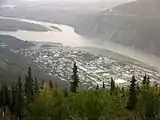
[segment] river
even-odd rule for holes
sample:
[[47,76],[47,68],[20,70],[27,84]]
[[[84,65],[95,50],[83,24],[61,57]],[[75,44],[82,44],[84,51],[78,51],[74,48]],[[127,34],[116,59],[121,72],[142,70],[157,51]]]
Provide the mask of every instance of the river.
[[[159,61],[160,63],[160,58],[150,54],[145,53],[139,50],[136,50],[132,48],[127,47],[114,43],[102,40],[97,39],[93,39],[87,38],[76,33],[75,34],[74,28],[73,28],[69,26],[59,24],[47,23],[49,22],[35,21],[26,19],[7,17],[0,17],[0,19],[11,19],[19,21],[29,22],[30,23],[39,24],[46,27],[50,29],[51,31],[42,32],[34,31],[25,31],[19,30],[15,32],[6,32],[1,31],[0,34],[2,34],[14,36],[20,39],[30,41],[36,41],[55,42],[61,43],[65,46],[78,47],[94,47],[106,50],[109,50],[122,55],[127,56],[134,59],[149,65],[155,68],[159,71],[160,71],[160,66]],[[61,29],[61,31],[57,31],[53,28],[50,26],[54,26],[57,27]],[[100,52],[99,54],[101,54]],[[94,53],[94,50],[93,51]],[[97,54],[97,51],[96,52]],[[103,54],[104,56],[104,53]]]

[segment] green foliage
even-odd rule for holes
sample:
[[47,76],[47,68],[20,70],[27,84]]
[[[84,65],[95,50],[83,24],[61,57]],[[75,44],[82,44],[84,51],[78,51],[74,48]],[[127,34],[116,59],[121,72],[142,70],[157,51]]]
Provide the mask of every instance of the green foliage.
[[24,96],[23,92],[24,94],[23,89],[22,82],[20,76],[16,86],[16,90],[15,103],[15,107],[14,105],[15,111],[15,115],[17,118],[21,118],[23,116],[24,102]]
[[13,85],[11,90],[11,94],[10,101],[11,99],[10,104],[10,111],[14,114],[15,114],[15,110],[16,98],[16,91],[17,93],[16,87],[17,86]]
[[111,83],[110,94],[112,95],[115,89],[115,83],[112,77],[111,79]]
[[155,87],[151,86],[142,86],[141,88],[141,92],[142,92],[139,97],[139,100],[137,104],[138,104],[137,106],[137,110],[139,114],[142,119],[152,119],[159,115],[160,111],[160,100],[159,93]]
[[68,94],[68,89],[67,88],[63,90],[64,97],[67,97],[69,93]]
[[25,91],[26,99],[27,103],[28,103],[33,100],[34,90],[34,85],[32,75],[31,66],[30,68],[29,66],[28,73],[25,77]]
[[34,93],[36,96],[39,92],[39,86],[36,78],[34,81]]
[[131,84],[129,90],[129,96],[127,104],[126,108],[127,106],[127,109],[132,110],[134,109],[137,102],[137,98],[136,87],[135,89],[136,85],[136,80],[134,76],[133,75],[131,82]]
[[3,116],[5,116],[7,112],[7,107],[9,107],[10,101],[10,92],[7,85],[2,85],[0,92],[0,104],[3,114]]
[[[26,87],[25,85],[30,83],[22,82],[21,77],[19,77],[18,82],[10,88],[6,85],[2,85],[0,89],[0,119],[15,120],[19,119],[20,120],[160,120],[160,99],[159,92],[160,88],[157,86],[152,86],[149,84],[136,85],[136,80],[134,76],[132,78],[130,87],[121,87],[123,88],[115,87],[114,79],[111,79],[111,89],[108,89],[103,86],[101,88],[97,85],[96,89],[87,91],[79,90],[78,91],[76,87],[76,92],[69,92],[67,88],[63,90],[56,88],[49,82],[48,84],[43,81],[40,85],[35,78],[33,82],[33,88],[34,94],[30,94],[32,99],[28,102],[26,99],[28,96],[25,91]],[[30,82],[32,77],[31,69],[29,74]]]

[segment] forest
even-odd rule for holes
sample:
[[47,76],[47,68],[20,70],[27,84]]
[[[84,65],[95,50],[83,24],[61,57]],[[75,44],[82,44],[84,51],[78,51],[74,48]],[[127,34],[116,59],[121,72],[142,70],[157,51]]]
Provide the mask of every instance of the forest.
[[78,73],[78,68],[75,62],[73,68],[73,72],[71,78],[70,85],[68,88],[64,89],[59,88],[57,85],[52,84],[52,81],[47,82],[38,80],[32,77],[32,70],[30,66],[28,71],[24,78],[20,76],[19,77],[16,83],[11,86],[5,84],[1,85],[0,92],[0,119],[3,120],[160,120],[160,88],[158,84],[153,85],[150,83],[150,79],[148,75],[145,75],[141,84],[137,84],[135,75],[132,77],[129,86],[121,87],[121,88],[116,85],[113,78],[111,78],[110,87],[105,86],[104,81],[102,86],[97,85],[96,89],[83,90],[78,87],[80,80]]

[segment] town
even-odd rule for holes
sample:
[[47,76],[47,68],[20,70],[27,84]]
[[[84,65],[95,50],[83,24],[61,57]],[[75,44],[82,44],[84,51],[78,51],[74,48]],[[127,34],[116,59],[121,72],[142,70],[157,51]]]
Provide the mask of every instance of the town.
[[110,85],[111,77],[114,79],[116,84],[120,86],[125,86],[129,84],[132,76],[135,75],[136,78],[138,83],[141,83],[143,79],[144,75],[148,75],[150,78],[151,83],[155,84],[159,84],[160,73],[155,71],[144,68],[130,64],[124,64],[114,60],[107,57],[102,56],[93,54],[79,50],[73,50],[72,48],[68,47],[51,47],[47,48],[27,49],[25,49],[20,51],[20,53],[30,57],[34,60],[34,63],[38,65],[40,68],[42,70],[50,75],[53,75],[65,81],[70,81],[72,72],[73,63],[76,62],[76,63],[78,67],[78,71],[80,80],[80,84],[83,85],[85,84],[94,86],[98,85],[102,85],[103,81],[107,87],[108,86]]

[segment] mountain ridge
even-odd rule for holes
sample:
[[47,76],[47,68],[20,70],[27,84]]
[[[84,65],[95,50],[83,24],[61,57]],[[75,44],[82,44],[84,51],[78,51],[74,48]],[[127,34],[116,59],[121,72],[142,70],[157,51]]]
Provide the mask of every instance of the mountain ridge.
[[94,37],[99,39],[108,40],[126,46],[134,47],[133,48],[142,50],[142,51],[156,55],[160,57],[159,47],[160,43],[159,39],[160,37],[159,30],[160,32],[160,15],[158,11],[160,9],[158,6],[159,1],[157,0],[143,0],[139,1],[136,1],[124,4],[116,7],[112,9],[108,9],[102,12],[98,15],[92,16],[92,19],[88,19],[80,23],[82,24],[75,27],[76,31],[76,32],[89,37]]

